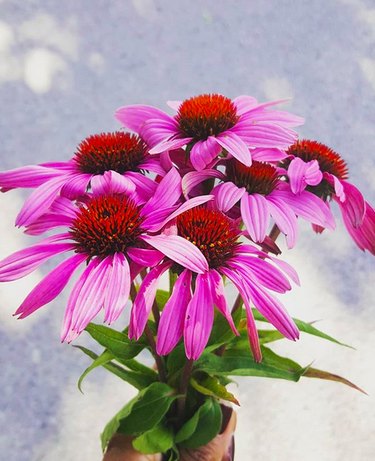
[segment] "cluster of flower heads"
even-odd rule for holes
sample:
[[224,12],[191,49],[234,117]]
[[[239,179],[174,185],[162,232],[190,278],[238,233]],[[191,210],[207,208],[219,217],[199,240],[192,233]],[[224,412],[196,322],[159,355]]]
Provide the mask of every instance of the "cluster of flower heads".
[[293,268],[277,257],[279,251],[274,238],[279,232],[285,235],[288,248],[295,246],[298,233],[298,219],[308,220],[317,232],[336,227],[329,205],[332,200],[338,203],[347,230],[359,248],[375,254],[375,212],[355,186],[349,183],[346,164],[339,155],[327,147],[314,141],[300,140],[293,128],[303,123],[303,118],[271,108],[281,101],[259,104],[253,97],[241,96],[232,100],[220,94],[206,94],[168,103],[177,114],[171,117],[155,107],[140,105],[121,107],[115,116],[131,133],[120,131],[92,135],[85,139],[69,161],[28,166],[0,173],[0,187],[3,192],[16,188],[34,189],[15,220],[30,235],[50,234],[37,244],[12,254],[0,262],[0,281],[16,280],[30,273],[55,255],[64,253],[68,256],[50,272],[30,293],[15,312],[21,319],[58,297],[76,271],[80,272],[69,296],[61,336],[63,341],[73,341],[103,308],[105,322],[112,323],[121,315],[130,296],[132,301],[129,331],[129,338],[137,340],[143,334],[154,302],[160,278],[168,270],[174,274],[175,283],[161,314],[157,335],[157,353],[167,355],[183,337],[187,358],[195,360],[201,355],[208,341],[214,320],[214,307],[224,316],[234,333],[238,334],[225,293],[225,283],[233,283],[243,301],[250,344],[255,360],[261,361],[261,350],[252,310],[253,306],[288,339],[296,340],[300,332],[275,294],[291,290],[291,281],[298,284],[298,277]]

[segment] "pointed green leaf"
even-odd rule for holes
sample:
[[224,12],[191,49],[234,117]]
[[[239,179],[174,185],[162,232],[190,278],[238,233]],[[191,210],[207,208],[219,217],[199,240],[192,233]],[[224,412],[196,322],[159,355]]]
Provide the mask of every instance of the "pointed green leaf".
[[202,394],[219,398],[224,400],[229,401],[237,405],[239,405],[238,401],[233,394],[228,391],[220,382],[218,379],[212,376],[207,375],[202,379],[198,381],[194,378],[190,378],[190,383],[196,390]]
[[134,439],[132,443],[134,448],[138,451],[145,454],[164,453],[173,447],[174,441],[174,434],[172,429],[167,427],[163,425],[158,425]]
[[[100,364],[109,371],[138,389],[143,389],[149,386],[153,382],[157,381],[158,377],[156,373],[152,375],[148,373],[128,371],[121,367],[111,362],[105,362]],[[86,348],[82,346],[73,346],[83,351],[87,355],[93,359],[94,363],[100,358],[95,353]],[[80,385],[83,379],[87,374],[90,371],[100,365],[96,365],[94,368],[92,363],[91,370],[87,369],[81,377],[79,383]]]
[[131,341],[126,334],[103,325],[100,325],[89,323],[85,329],[98,343],[107,349],[116,357],[123,359],[131,359],[140,353],[147,345],[141,341]]
[[101,355],[97,357],[89,367],[85,369],[85,370],[80,377],[78,381],[78,387],[81,392],[82,392],[82,383],[84,379],[91,371],[100,366],[103,366],[109,362],[114,358],[113,354],[108,351],[104,351]]
[[196,364],[196,370],[204,371],[209,374],[236,376],[251,376],[266,377],[284,379],[292,381],[298,381],[302,375],[305,369],[295,362],[287,358],[278,355],[264,346],[262,346],[263,359],[261,363],[256,363],[249,352],[245,350],[230,349],[225,352],[223,356],[218,356],[211,353],[204,353]]
[[[227,344],[236,337],[232,331],[227,321],[223,315],[216,311],[215,319],[211,334],[209,339],[208,344],[205,349],[207,351],[211,351],[215,349],[224,344]],[[233,315],[233,320],[237,328],[241,318],[241,309],[237,309]]]
[[219,433],[222,422],[222,412],[219,403],[214,399],[208,398],[191,419],[185,423],[175,437],[176,443],[180,443],[184,447],[192,449],[205,445],[209,442]]
[[309,367],[307,369],[303,375],[303,377],[314,378],[339,382],[355,389],[367,395],[367,393],[356,385],[348,380],[347,379],[335,374],[333,374],[329,372]]

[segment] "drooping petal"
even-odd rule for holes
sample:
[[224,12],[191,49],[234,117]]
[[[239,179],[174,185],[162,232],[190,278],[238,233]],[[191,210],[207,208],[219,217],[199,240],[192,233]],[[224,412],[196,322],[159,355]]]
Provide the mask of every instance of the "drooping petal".
[[138,340],[144,330],[155,299],[158,283],[162,274],[172,266],[172,262],[167,262],[155,267],[147,274],[142,283],[133,304],[130,321],[129,330],[129,338],[132,339]]
[[226,131],[215,138],[217,143],[218,143],[225,149],[234,157],[242,163],[247,166],[251,166],[252,161],[250,152],[248,147],[242,139],[237,134],[232,131]]
[[225,295],[225,291],[223,281],[221,275],[215,270],[213,269],[208,272],[211,286],[211,291],[213,299],[213,302],[221,313],[226,319],[229,323],[230,327],[235,335],[239,335],[237,329],[234,324],[233,320]]
[[177,126],[177,124],[173,118],[169,116],[164,112],[154,107],[146,105],[129,105],[117,109],[115,113],[115,117],[118,121],[131,130],[139,134],[147,120],[154,119],[159,119],[168,122],[173,126]]
[[149,153],[152,154],[156,154],[164,152],[170,150],[178,149],[179,148],[185,146],[191,142],[193,138],[189,137],[185,138],[176,138],[163,141],[158,144],[151,149],[150,149]]
[[275,221],[282,233],[286,235],[286,240],[288,248],[293,248],[296,242],[298,232],[297,219],[294,212],[287,206],[281,201],[275,197],[268,196],[268,204],[271,215]]
[[149,200],[153,196],[158,185],[155,181],[148,177],[147,177],[140,173],[134,172],[126,172],[124,176],[131,180],[136,187],[136,191],[132,198],[139,205],[143,204]]
[[375,256],[375,211],[370,204],[366,202],[366,208],[365,215],[362,222],[360,226],[354,227],[351,220],[349,219],[348,215],[343,213],[343,221],[347,230],[349,234],[360,249],[364,251],[366,250]]
[[160,119],[151,119],[146,121],[142,127],[139,133],[142,138],[147,144],[151,148],[164,143],[179,136],[179,130],[177,125],[174,119],[163,120],[159,118]]
[[61,195],[70,199],[74,199],[86,193],[90,180],[93,176],[90,174],[77,173],[66,177],[66,181],[61,189]]
[[187,198],[191,190],[198,185],[204,181],[208,179],[214,178],[225,179],[225,175],[220,171],[211,169],[208,169],[203,171],[193,171],[188,173],[183,176],[182,181],[182,190],[185,197]]
[[139,170],[147,170],[155,173],[161,176],[163,176],[167,173],[161,164],[160,160],[160,156],[154,155],[153,157],[149,156],[143,162],[138,165]]
[[283,150],[287,149],[297,138],[297,134],[293,131],[287,128],[278,125],[264,124],[255,124],[250,121],[241,119],[231,130],[238,136],[245,141],[250,148],[275,148]]
[[254,97],[245,95],[240,95],[232,100],[237,109],[237,116],[239,116],[247,112],[257,106],[258,102]]
[[77,297],[75,307],[72,316],[71,329],[79,335],[84,329],[98,313],[103,306],[108,284],[108,277],[110,273],[111,261],[111,257],[106,257],[97,264],[89,274]]
[[287,157],[287,155],[284,150],[279,149],[275,148],[256,148],[251,151],[252,159],[256,161],[269,162],[279,162],[283,160]]
[[342,214],[346,216],[351,223],[353,227],[359,227],[362,223],[366,210],[366,206],[364,198],[360,191],[353,185],[345,181],[341,180],[345,195],[345,200],[343,201],[337,200],[341,210]]
[[51,213],[46,213],[33,222],[33,223],[25,228],[25,233],[29,235],[39,235],[52,229],[59,227],[69,227],[73,221],[70,217],[63,214]]
[[195,290],[192,298],[187,307],[185,316],[184,329],[184,336],[185,350],[187,358],[191,360],[197,360],[202,353],[208,341],[212,328],[214,317],[213,301],[212,296],[209,275],[206,273],[197,275]]
[[208,270],[208,263],[202,252],[192,243],[182,237],[175,235],[161,235],[147,236],[145,235],[140,238],[164,254],[169,258],[186,268],[198,273],[203,273]]
[[247,317],[247,329],[250,347],[255,361],[260,363],[262,360],[262,354],[261,352],[259,338],[254,318],[251,307],[249,298],[242,281],[240,276],[234,271],[226,267],[224,267],[219,270],[230,280],[231,280],[238,290],[241,296],[244,303]]
[[305,174],[307,167],[308,169],[308,164],[301,159],[297,157],[292,159],[288,168],[288,176],[291,189],[294,194],[298,194],[305,189],[306,185]]
[[44,183],[32,192],[32,193],[25,202],[21,210],[16,219],[16,226],[27,226],[47,211],[53,202],[57,197],[60,190],[65,182],[65,176],[59,176]]
[[190,160],[194,168],[198,171],[204,170],[221,152],[221,147],[216,141],[215,137],[210,136],[205,140],[201,140],[196,142],[193,146],[190,152]]
[[144,267],[152,267],[156,265],[164,258],[164,254],[155,249],[133,248],[131,247],[127,249],[127,253],[131,260]]
[[218,209],[224,213],[231,209],[241,198],[245,194],[246,190],[244,187],[239,188],[231,182],[226,182],[219,185],[214,188],[212,192],[215,197],[215,202]]
[[158,329],[157,340],[156,344],[157,348],[157,353],[160,355],[167,355],[172,351],[182,337],[184,328],[184,322],[187,307],[191,299],[191,283],[192,275],[191,271],[185,269],[178,278],[173,288],[172,294],[165,305],[162,312]]
[[270,196],[278,198],[285,203],[285,206],[289,206],[294,212],[298,216],[310,222],[326,228],[333,229],[335,228],[335,223],[334,218],[330,209],[324,201],[314,194],[303,189],[298,195],[294,195],[290,190],[279,190],[275,189],[270,195]]
[[72,318],[73,314],[76,304],[78,296],[86,282],[87,279],[91,272],[98,264],[99,260],[97,259],[91,260],[79,278],[73,287],[73,288],[69,297],[66,310],[65,309],[63,324],[60,337],[62,342],[66,341],[70,342],[79,335],[71,330]]
[[66,286],[74,272],[86,259],[86,255],[80,254],[76,254],[61,263],[39,282],[22,303],[15,313],[20,319],[26,317],[41,307],[49,303],[59,295]]
[[31,165],[1,172],[0,173],[0,190],[5,191],[17,188],[36,188],[48,181],[57,177],[64,173],[53,168],[49,168],[39,165]]
[[4,282],[16,280],[30,274],[44,262],[54,256],[61,253],[74,249],[74,245],[70,243],[52,243],[50,239],[46,239],[40,243],[16,252],[0,261],[0,281]]
[[242,197],[240,206],[241,210],[241,215],[247,230],[253,241],[260,243],[265,239],[270,220],[270,212],[268,206],[267,199],[263,196],[259,194],[249,194],[245,193]]
[[91,180],[91,186],[93,195],[98,196],[108,194],[123,194],[130,195],[135,192],[136,187],[134,183],[129,179],[124,176],[112,170],[108,170],[102,175],[95,175]]
[[104,321],[110,323],[115,322],[122,312],[128,300],[129,296],[131,282],[130,275],[130,270],[128,262],[123,253],[114,253],[112,260],[112,267],[108,277],[104,301],[104,308],[105,314]]

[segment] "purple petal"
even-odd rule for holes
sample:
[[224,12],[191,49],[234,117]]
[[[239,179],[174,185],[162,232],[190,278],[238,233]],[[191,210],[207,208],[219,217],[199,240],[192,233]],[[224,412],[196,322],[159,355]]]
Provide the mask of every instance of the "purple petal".
[[110,194],[123,194],[130,195],[135,192],[136,187],[132,181],[124,176],[114,171],[110,170],[101,175],[94,176],[91,180],[91,186],[93,194],[97,196],[101,195]]
[[286,111],[270,110],[263,110],[263,108],[260,110],[252,110],[248,112],[245,116],[247,120],[251,121],[258,123],[267,123],[274,124],[287,127],[293,127],[302,125],[306,121],[302,117],[292,114]]
[[225,267],[220,269],[223,274],[231,280],[238,290],[241,295],[243,301],[245,306],[247,318],[247,329],[250,346],[254,359],[257,363],[262,361],[262,354],[261,352],[259,338],[256,326],[249,299],[240,276],[234,271]]
[[45,239],[44,241],[31,247],[24,249],[14,253],[1,261],[0,262],[0,281],[5,282],[19,279],[31,273],[45,261],[58,254],[74,249],[74,245],[70,243],[50,243],[50,239]]
[[138,340],[144,330],[155,299],[159,279],[165,271],[167,271],[172,265],[171,261],[155,267],[147,274],[142,283],[135,299],[131,312],[131,316],[129,328],[129,338]]
[[371,254],[375,255],[375,212],[369,203],[366,202],[366,211],[362,223],[359,227],[354,227],[347,214],[343,214],[343,219],[345,226],[353,240],[362,251],[368,250]]
[[75,270],[85,261],[87,255],[79,254],[75,254],[65,261],[62,262],[45,277],[36,286],[25,299],[15,313],[15,315],[19,315],[19,318],[25,318],[36,310],[50,302],[57,297],[66,286]]
[[72,218],[64,215],[53,213],[46,213],[36,220],[30,225],[26,227],[25,233],[29,235],[39,235],[45,232],[58,227],[69,227],[72,223]]
[[65,177],[66,181],[61,190],[61,195],[66,197],[69,199],[74,199],[86,193],[92,174],[87,174],[80,173]]
[[131,180],[136,187],[136,192],[132,197],[139,205],[143,204],[149,200],[153,196],[158,185],[155,181],[148,177],[147,177],[140,173],[134,172],[126,172],[124,175],[126,178]]
[[218,209],[225,213],[233,207],[241,198],[245,194],[246,190],[245,187],[239,188],[231,182],[226,182],[215,187],[212,192],[215,197],[215,201]]
[[16,226],[26,226],[30,224],[40,216],[45,213],[57,197],[59,192],[67,177],[64,176],[51,179],[35,189],[25,202],[21,210],[16,219]]
[[212,328],[214,317],[213,301],[212,296],[209,276],[207,272],[206,274],[199,274],[196,279],[195,291],[193,296],[187,307],[184,325],[184,336],[185,350],[187,358],[191,360],[197,360],[202,353],[208,341]]
[[107,290],[108,278],[110,271],[111,257],[106,257],[97,264],[89,274],[77,297],[76,302],[71,321],[71,328],[75,333],[80,334],[84,329],[98,313],[103,306]]
[[157,340],[157,353],[160,355],[167,355],[172,351],[182,337],[184,328],[184,321],[187,307],[191,299],[191,283],[192,275],[191,271],[185,269],[178,278],[174,286],[172,294],[163,309],[158,329]]
[[275,148],[283,150],[287,149],[297,138],[297,134],[292,130],[276,125],[258,124],[254,124],[253,121],[240,120],[231,130],[245,142],[251,148]]
[[178,100],[168,100],[167,103],[168,106],[176,111],[178,111],[179,108],[182,103],[182,101]]
[[4,191],[16,188],[33,188],[38,187],[48,181],[62,175],[63,173],[57,170],[38,165],[32,165],[1,172],[0,173],[0,189]]
[[190,160],[194,168],[198,171],[204,170],[221,152],[221,148],[214,136],[209,136],[206,140],[202,141],[197,141],[192,148],[190,152]]
[[[142,170],[147,170],[155,173],[163,177],[166,173],[165,169],[163,167],[160,162],[160,156],[155,155],[152,157],[150,156],[143,161],[143,162],[138,165],[138,168]],[[142,176],[144,175],[139,174]]]
[[162,222],[158,224],[153,226],[149,226],[148,231],[153,232],[160,230],[163,227],[169,222],[174,219],[181,214],[193,208],[213,200],[214,196],[212,195],[200,195],[202,196],[195,197],[186,201],[177,209],[172,213],[168,215],[168,217]]
[[105,314],[104,321],[110,324],[118,319],[124,308],[128,300],[129,296],[131,280],[130,277],[130,270],[128,262],[125,256],[121,253],[114,253],[112,260],[112,267],[108,277],[108,279],[104,301],[104,306]]
[[297,223],[297,219],[293,211],[280,200],[276,197],[268,196],[268,204],[271,215],[275,221],[281,232],[286,235],[286,239],[287,245],[289,249],[295,245],[297,237],[298,230]]
[[144,124],[139,134],[144,139],[148,146],[152,148],[169,140],[174,138],[180,134],[180,131],[174,119],[167,119],[169,120],[153,119],[147,120]]
[[143,126],[146,121],[152,119],[158,119],[170,122],[172,124],[177,125],[173,118],[169,116],[164,112],[158,109],[151,106],[143,105],[128,105],[130,106],[125,106],[118,109],[115,114],[115,118],[118,120],[125,126],[136,133],[140,133]]
[[278,162],[284,160],[287,156],[284,150],[279,149],[275,148],[259,148],[251,150],[252,159],[257,161],[268,162]]
[[252,109],[259,104],[258,103],[258,102],[254,97],[245,95],[241,95],[232,100],[237,109],[237,115],[239,116],[247,112]]
[[158,251],[153,249],[133,248],[129,247],[127,251],[128,256],[135,262],[145,267],[152,267],[156,265],[164,258],[164,254]]
[[247,166],[251,166],[252,161],[250,152],[248,147],[242,139],[238,135],[231,131],[226,131],[215,138],[217,142],[225,149],[234,157],[242,163]]
[[71,330],[72,318],[73,314],[76,304],[78,296],[82,289],[88,277],[93,269],[98,265],[99,261],[100,260],[96,259],[90,262],[77,281],[74,286],[69,297],[67,307],[65,311],[63,325],[61,333],[61,341],[64,342],[65,341],[70,342],[79,335]]
[[177,235],[166,235],[145,236],[140,237],[146,242],[164,254],[169,258],[186,268],[198,273],[205,273],[208,269],[208,264],[206,259],[202,253],[194,244],[183,238]]
[[213,302],[228,322],[234,334],[238,336],[239,334],[234,324],[232,316],[229,308],[227,302],[225,295],[225,291],[223,281],[221,275],[217,271],[212,269],[208,272],[211,286],[211,290],[213,298]]
[[346,216],[351,223],[353,227],[359,227],[362,223],[366,210],[366,206],[364,198],[360,191],[353,185],[345,181],[341,180],[341,183],[344,189],[345,196],[345,200],[341,202],[338,200],[342,214]]
[[225,175],[221,172],[216,170],[210,169],[202,171],[193,171],[188,173],[183,176],[182,181],[182,190],[185,197],[187,197],[191,190],[199,184],[208,179],[215,178],[225,179]]
[[176,138],[167,140],[159,143],[151,149],[150,149],[149,153],[152,154],[156,154],[171,150],[177,149],[181,147],[186,146],[193,138],[189,137],[187,138]]
[[270,213],[267,202],[267,199],[263,196],[259,194],[254,194],[250,195],[245,193],[241,200],[241,215],[247,230],[252,240],[255,242],[261,243],[265,239],[270,219]]

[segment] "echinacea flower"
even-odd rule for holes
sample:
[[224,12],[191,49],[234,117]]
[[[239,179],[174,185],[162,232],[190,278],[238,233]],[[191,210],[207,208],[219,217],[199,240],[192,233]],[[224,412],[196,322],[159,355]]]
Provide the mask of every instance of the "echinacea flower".
[[[258,335],[251,307],[251,303],[286,337],[293,340],[298,339],[299,331],[281,303],[268,292],[268,290],[283,293],[291,288],[288,278],[269,261],[273,262],[298,284],[298,276],[289,265],[272,257],[250,245],[246,245],[238,241],[240,231],[231,219],[219,211],[200,206],[191,209],[179,215],[167,234],[143,239],[167,257],[162,263],[152,269],[143,281],[132,308],[129,330],[129,336],[136,339],[140,337],[144,329],[155,297],[158,281],[163,272],[170,268],[179,274],[172,293],[162,312],[157,335],[157,352],[162,355],[168,354],[183,336],[186,354],[189,359],[196,360],[202,353],[208,341],[214,318],[214,304],[225,317],[234,333],[238,334],[227,303],[222,276],[227,277],[236,286],[244,301],[247,317],[247,326],[250,344],[255,360],[260,362],[261,354]],[[197,266],[197,254],[203,270],[199,271],[192,269],[192,263]]]
[[116,113],[116,117],[124,126],[140,135],[150,147],[150,154],[160,153],[186,146],[190,156],[190,160],[194,168],[199,171],[205,168],[218,158],[223,149],[244,164],[250,166],[253,158],[260,160],[279,160],[285,156],[284,150],[296,140],[297,134],[290,128],[303,123],[303,119],[285,111],[268,110],[270,106],[277,104],[282,101],[277,101],[259,104],[255,98],[248,96],[240,96],[232,100],[220,94],[204,94],[182,101],[175,101],[169,104],[178,112],[173,118],[155,107],[143,105],[132,105],[119,108]]
[[151,157],[148,153],[148,149],[144,141],[136,135],[119,131],[111,133],[102,133],[89,136],[80,143],[73,158],[66,162],[49,163],[22,167],[0,173],[0,188],[4,191],[16,188],[36,188],[26,201],[16,219],[16,226],[28,226],[48,209],[59,194],[75,199],[86,192],[93,178],[100,177],[109,171],[118,173],[117,180],[122,182],[131,192],[137,191],[146,201],[154,191],[156,184],[140,172],[144,170],[149,170],[161,175],[165,174],[156,157]]
[[183,189],[185,194],[199,182],[215,176],[224,182],[214,188],[212,192],[215,197],[217,208],[226,213],[238,204],[240,213],[246,229],[253,241],[261,244],[265,239],[272,219],[285,236],[288,248],[292,248],[296,242],[298,232],[297,217],[300,217],[312,223],[334,229],[334,219],[325,202],[310,192],[304,190],[297,196],[290,190],[290,186],[282,180],[276,167],[268,163],[254,161],[250,167],[245,166],[235,159],[231,159],[226,162],[226,174],[213,170],[207,170],[200,172],[191,172],[183,177]]
[[[5,282],[19,279],[33,271],[50,258],[62,253],[73,252],[70,256],[52,270],[29,294],[15,313],[20,318],[26,317],[58,296],[65,287],[75,271],[80,267],[84,269],[72,289],[65,314],[61,339],[70,341],[77,337],[92,319],[104,308],[104,320],[110,323],[115,321],[123,310],[128,299],[131,282],[142,268],[153,266],[161,261],[164,255],[148,246],[144,239],[150,231],[155,232],[160,228],[168,215],[178,215],[178,208],[183,212],[191,207],[211,199],[211,196],[201,197],[180,205],[178,201],[181,195],[180,176],[176,170],[171,170],[160,183],[153,196],[146,204],[140,205],[137,194],[129,194],[127,190],[121,191],[119,183],[115,189],[112,183],[94,185],[92,194],[86,196],[84,202],[76,204],[62,197],[55,202],[58,212],[52,213],[43,221],[41,216],[39,224],[46,231],[63,224],[67,229],[63,232],[47,238],[35,245],[17,252],[0,261],[0,281]],[[198,261],[198,266],[192,265],[197,271],[200,267]]]
[[[342,216],[344,224],[349,234],[360,249],[368,251],[375,255],[375,210],[364,198],[362,194],[354,185],[347,181],[348,177],[348,167],[340,155],[326,145],[310,140],[299,140],[287,150],[288,159],[283,164],[286,168],[292,192],[299,196],[306,189],[326,201],[328,206],[331,199],[338,203]],[[323,226],[315,230],[320,231],[327,226]]]

